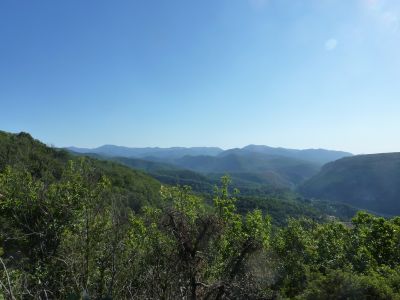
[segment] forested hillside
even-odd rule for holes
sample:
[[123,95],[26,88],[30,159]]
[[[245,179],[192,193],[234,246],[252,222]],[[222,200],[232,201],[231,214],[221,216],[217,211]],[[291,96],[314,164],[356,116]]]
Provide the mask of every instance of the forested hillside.
[[[11,299],[283,299],[398,299],[400,295],[400,218],[384,219],[360,211],[350,222],[343,223],[335,218],[325,218],[322,211],[339,207],[322,208],[326,203],[300,199],[281,198],[283,194],[278,193],[273,197],[248,198],[237,194],[228,177],[223,177],[211,195],[195,193],[188,187],[163,186],[149,176],[112,161],[103,161],[88,157],[73,156],[63,151],[47,147],[25,133],[11,134],[0,132],[0,298]],[[276,222],[275,217],[286,219],[288,215],[294,216],[285,222]]]
[[215,173],[246,174],[265,175],[265,183],[269,183],[268,175],[276,181],[269,181],[281,186],[291,187],[314,175],[319,170],[319,166],[305,161],[273,155],[268,155],[256,153],[244,153],[233,153],[217,157],[203,156],[199,156],[193,157],[187,156],[175,161],[175,164],[181,167],[204,173]]
[[[302,161],[275,156],[266,156],[257,154],[247,155],[243,156],[239,154],[231,154],[229,155],[220,157],[204,156],[185,156],[168,163],[120,157],[115,157],[110,159],[120,162],[125,165],[143,170],[153,175],[160,176],[175,176],[181,180],[190,179],[197,182],[201,181],[215,184],[222,175],[226,174],[230,174],[234,180],[235,184],[242,188],[247,189],[263,187],[273,189],[279,189],[292,188],[297,184],[312,176],[319,170],[318,166]],[[182,177],[180,173],[185,173]]]
[[369,210],[384,214],[393,215],[400,215],[400,153],[388,153],[386,154],[360,155],[352,157],[344,158],[326,165],[322,168],[321,172],[302,185],[299,190],[306,196],[346,203],[360,208]]
[[118,162],[124,165],[134,169],[141,170],[147,173],[161,182],[166,184],[175,185],[186,185],[190,186],[195,190],[202,193],[208,193],[212,192],[215,185],[217,181],[198,173],[172,165],[164,163],[144,160],[140,159],[127,158],[123,157],[114,157],[110,160]]
[[[80,163],[80,157],[71,156],[67,151],[58,149],[51,148],[36,140],[26,133],[12,134],[0,131],[0,172],[3,172],[7,166],[19,171],[26,172],[35,179],[41,180],[47,184],[61,179],[66,167],[71,160]],[[85,163],[91,171],[91,175],[95,180],[104,175],[108,177],[112,184],[115,191],[122,196],[128,205],[133,208],[139,210],[143,205],[154,204],[159,201],[159,193],[160,183],[144,173],[133,170],[120,164],[109,161],[86,158]]]

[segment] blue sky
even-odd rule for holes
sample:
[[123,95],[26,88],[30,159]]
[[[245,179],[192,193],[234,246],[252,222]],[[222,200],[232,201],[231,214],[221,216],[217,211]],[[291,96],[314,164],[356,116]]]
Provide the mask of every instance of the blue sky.
[[345,150],[360,153],[400,151],[400,1],[390,0],[134,0],[105,1],[101,0],[36,1],[3,0],[0,4],[0,129],[13,132],[26,131],[46,143],[61,146],[95,147],[104,144],[132,146],[219,146],[225,148],[256,144],[297,148],[324,148]]

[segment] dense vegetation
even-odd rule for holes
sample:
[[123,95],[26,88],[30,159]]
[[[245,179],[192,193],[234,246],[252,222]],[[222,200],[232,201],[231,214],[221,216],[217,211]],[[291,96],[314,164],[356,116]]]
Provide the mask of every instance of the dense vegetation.
[[[30,173],[33,178],[43,180],[46,185],[55,181],[60,180],[67,164],[71,160],[79,161],[80,157],[71,156],[67,151],[52,148],[45,145],[34,139],[27,133],[12,134],[0,131],[0,171],[4,171],[7,165],[12,167],[12,168]],[[93,169],[92,176],[98,178],[104,175],[108,177],[112,184],[114,193],[121,195],[132,209],[139,210],[142,205],[154,204],[160,199],[158,191],[160,186],[159,182],[141,172],[123,166],[114,162],[87,158],[85,162]]]
[[[116,163],[71,156],[66,152],[49,148],[23,133],[18,135],[0,133],[0,299],[263,299],[400,299],[400,218],[386,219],[360,212],[348,223],[317,218],[320,204],[304,204],[309,200],[291,199],[300,207],[287,222],[276,223],[268,213],[284,203],[275,198],[265,201],[244,196],[240,198],[230,186],[230,179],[225,176],[211,198],[194,192],[188,187],[161,186],[154,179]],[[305,205],[316,214],[314,219],[301,217],[301,205]]]
[[290,218],[296,218],[306,217],[317,222],[325,222],[334,219],[346,222],[350,221],[352,217],[356,214],[357,210],[345,204],[335,203],[317,200],[312,200],[303,198],[291,193],[284,194],[280,193],[279,194],[266,196],[248,196],[239,194],[237,197],[237,206],[238,212],[244,214],[249,211],[256,209],[262,210],[260,211],[271,216],[272,225],[282,226],[287,225]]
[[400,153],[388,153],[386,154],[360,155],[341,159],[330,163],[324,166],[318,175],[315,176],[306,182],[300,188],[300,192],[306,196],[335,201],[340,201],[358,207],[380,213],[390,215],[400,215]]
[[399,245],[400,219],[385,220],[363,213],[357,214],[350,227],[338,222],[321,224],[305,219],[291,220],[286,227],[272,230],[270,219],[257,210],[241,215],[236,212],[235,199],[227,190],[227,178],[216,192],[213,207],[207,207],[202,200],[185,188],[161,188],[162,208],[146,206],[139,215],[121,208],[111,192],[109,181],[104,177],[93,181],[83,161],[80,165],[71,163],[59,182],[46,186],[39,180],[34,180],[30,174],[7,168],[0,177],[1,199],[0,205],[1,225],[2,268],[0,275],[3,296],[9,298],[62,298],[77,299],[82,296],[93,299],[175,299],[179,298],[202,299],[273,299],[279,297],[297,297],[301,299],[336,299],[340,298],[361,299],[393,299],[400,296],[400,252]]
[[192,187],[196,191],[208,193],[212,191],[214,186],[216,182],[213,180],[201,174],[188,170],[176,167],[172,165],[159,162],[150,161],[139,159],[128,158],[122,157],[113,157],[111,159],[129,167],[135,169],[141,170],[149,174],[161,182],[166,184],[175,185],[188,185]]

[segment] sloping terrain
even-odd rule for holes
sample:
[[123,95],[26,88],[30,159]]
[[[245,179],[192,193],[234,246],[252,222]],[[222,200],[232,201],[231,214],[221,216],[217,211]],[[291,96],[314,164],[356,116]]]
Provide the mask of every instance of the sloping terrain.
[[195,156],[197,157],[186,156],[173,162],[178,166],[191,170],[207,174],[219,174],[228,173],[234,176],[253,182],[292,188],[296,185],[309,178],[318,172],[319,166],[312,163],[296,159],[274,155],[269,155],[258,153],[252,153],[244,152],[242,153],[233,153],[226,155],[216,157],[204,156]]
[[322,149],[308,149],[300,150],[296,149],[276,148],[260,145],[249,145],[239,150],[243,151],[261,153],[271,155],[277,155],[285,157],[293,158],[310,162],[317,164],[322,165],[335,160],[345,157],[352,156],[352,154],[348,152],[330,150]]
[[303,184],[299,189],[302,194],[308,197],[312,197],[346,203],[360,208],[391,215],[400,214],[400,153],[388,153],[384,154],[361,155],[352,157],[344,158],[326,165],[322,169],[318,174]]
[[[48,147],[39,141],[32,138],[29,134],[25,133],[13,134],[0,131],[0,173],[8,166],[29,172],[33,177],[42,179],[47,182],[52,182],[56,181],[60,178],[65,167],[70,160],[78,160],[79,157],[72,155],[64,150],[56,149]],[[115,162],[100,160],[88,157],[86,159],[94,171],[94,176],[99,176],[106,175],[110,180],[115,190],[115,192],[123,196],[129,206],[137,210],[144,205],[155,203],[159,201],[159,191],[160,183],[156,180],[142,172],[131,169]]]

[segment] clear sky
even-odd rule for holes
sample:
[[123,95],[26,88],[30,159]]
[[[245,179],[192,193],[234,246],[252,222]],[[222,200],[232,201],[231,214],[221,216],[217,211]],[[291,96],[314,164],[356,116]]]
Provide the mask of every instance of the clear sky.
[[13,132],[26,131],[46,143],[61,146],[95,147],[104,144],[132,146],[201,146],[240,147],[250,143],[297,148],[324,148],[345,150],[357,153],[400,151],[400,0],[128,0],[59,0],[1,0],[0,5],[0,129]]

